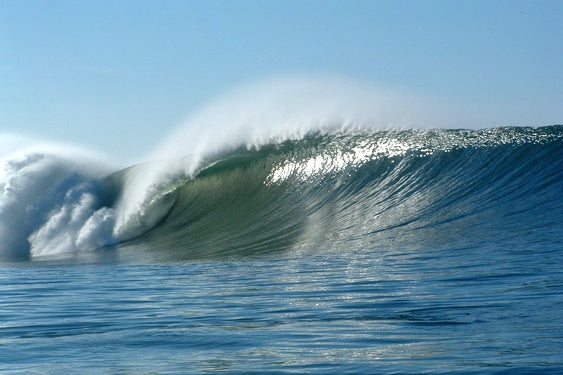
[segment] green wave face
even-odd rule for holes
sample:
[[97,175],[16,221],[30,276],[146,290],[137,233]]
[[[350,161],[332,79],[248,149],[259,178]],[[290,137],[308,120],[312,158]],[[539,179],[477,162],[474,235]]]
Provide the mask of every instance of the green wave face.
[[[505,243],[528,228],[542,226],[557,230],[563,208],[558,192],[563,191],[562,150],[563,131],[561,126],[538,128],[503,128],[478,131],[459,130],[354,132],[310,135],[300,140],[268,145],[259,149],[240,149],[210,158],[193,178],[179,177],[161,188],[160,200],[166,201],[166,211],[151,230],[118,246],[120,251],[133,257],[153,257],[159,259],[195,259],[200,258],[254,256],[275,252],[327,251],[350,252],[368,248],[406,248],[455,246],[468,247],[477,240]],[[115,175],[111,180],[112,195],[121,182]]]

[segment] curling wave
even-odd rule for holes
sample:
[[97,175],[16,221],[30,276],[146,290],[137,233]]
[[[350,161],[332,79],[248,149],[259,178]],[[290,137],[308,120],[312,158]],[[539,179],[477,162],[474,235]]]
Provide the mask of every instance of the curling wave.
[[[179,259],[204,257],[254,255],[278,251],[313,251],[317,250],[350,251],[397,246],[412,248],[423,246],[462,248],[489,243],[495,246],[508,246],[514,239],[546,237],[546,241],[562,241],[561,213],[563,209],[563,126],[535,128],[501,128],[481,130],[339,130],[308,133],[298,139],[274,141],[257,147],[242,147],[209,155],[188,173],[178,167],[160,175],[160,179],[151,185],[145,199],[127,208],[128,216],[120,216],[120,210],[127,201],[135,179],[155,169],[155,165],[142,164],[111,174],[51,154],[34,153],[5,160],[0,201],[0,252],[4,258],[57,256],[108,247],[123,254]],[[176,160],[178,165],[191,164],[188,156]]]

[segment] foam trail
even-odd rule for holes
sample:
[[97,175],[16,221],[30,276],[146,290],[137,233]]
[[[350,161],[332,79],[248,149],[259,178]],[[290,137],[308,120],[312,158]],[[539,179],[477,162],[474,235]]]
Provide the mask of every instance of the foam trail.
[[436,104],[402,92],[369,88],[349,80],[323,77],[315,78],[282,77],[235,90],[204,108],[160,143],[147,159],[160,161],[132,169],[128,175],[122,197],[117,206],[116,225],[114,235],[120,238],[134,237],[147,227],[147,222],[154,222],[156,217],[150,203],[155,201],[155,193],[179,176],[193,176],[204,163],[215,156],[242,146],[251,149],[270,143],[299,139],[312,132],[321,132],[343,128],[363,128],[378,129],[402,127],[435,127],[444,122],[444,117],[432,112],[429,108],[435,108]]

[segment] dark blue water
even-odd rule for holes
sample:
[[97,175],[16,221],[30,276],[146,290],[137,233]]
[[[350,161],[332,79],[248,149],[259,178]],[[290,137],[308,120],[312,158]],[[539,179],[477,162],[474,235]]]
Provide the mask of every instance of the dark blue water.
[[491,247],[454,249],[351,251],[345,254],[324,253],[321,248],[317,254],[292,253],[282,257],[147,265],[98,264],[94,265],[12,265],[1,268],[0,337],[2,348],[0,369],[6,373],[107,373],[280,372],[293,371],[317,373],[431,372],[493,372],[503,370],[527,372],[559,372],[563,370],[563,316],[562,249],[547,249],[540,254],[531,246],[529,250]]
[[[88,250],[34,252],[38,236],[30,238],[30,247],[6,252],[0,266],[0,372],[8,374],[160,373],[175,374],[203,372],[257,373],[563,373],[563,147],[561,126],[536,129],[505,129],[478,132],[392,133],[392,141],[409,141],[419,146],[381,152],[381,140],[390,135],[317,137],[234,154],[204,170],[194,179],[176,185],[166,215],[149,232],[116,245]],[[56,226],[50,222],[41,229],[46,239],[71,237],[71,233],[45,230]],[[62,218],[63,208],[49,216]],[[367,159],[365,149],[373,151]]]

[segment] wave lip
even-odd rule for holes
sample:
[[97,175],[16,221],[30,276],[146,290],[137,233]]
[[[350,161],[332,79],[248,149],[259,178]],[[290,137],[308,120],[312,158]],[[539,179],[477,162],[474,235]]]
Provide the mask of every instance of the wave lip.
[[256,150],[271,144],[300,140],[310,134],[362,130],[372,131],[397,127],[434,126],[444,122],[446,115],[433,113],[437,105],[404,92],[368,87],[348,79],[329,77],[306,78],[291,76],[286,76],[238,88],[204,107],[162,141],[148,157],[151,162],[128,173],[123,196],[117,204],[117,234],[128,238],[138,233],[133,227],[149,218],[144,218],[146,209],[156,193],[182,175],[192,178],[207,164],[239,149]]

